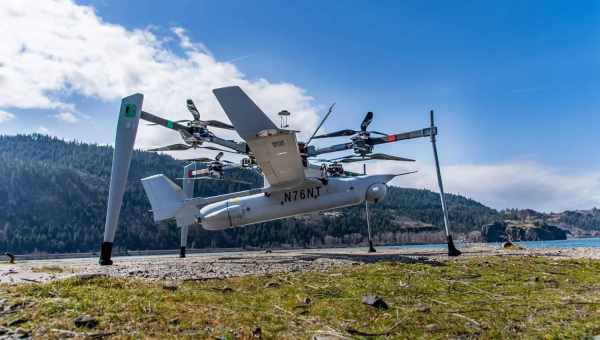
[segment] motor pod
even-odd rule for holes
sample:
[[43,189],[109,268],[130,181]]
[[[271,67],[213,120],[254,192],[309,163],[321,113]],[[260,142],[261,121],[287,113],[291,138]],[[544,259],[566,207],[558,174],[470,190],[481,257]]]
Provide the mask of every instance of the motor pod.
[[376,203],[383,200],[387,192],[387,187],[385,184],[381,183],[375,183],[377,184],[373,184],[367,189],[366,194],[366,200],[370,203]]
[[243,208],[238,204],[233,204],[229,201],[225,201],[207,206],[200,211],[202,216],[201,221],[203,228],[210,230],[223,230],[239,224],[239,220],[243,217]]

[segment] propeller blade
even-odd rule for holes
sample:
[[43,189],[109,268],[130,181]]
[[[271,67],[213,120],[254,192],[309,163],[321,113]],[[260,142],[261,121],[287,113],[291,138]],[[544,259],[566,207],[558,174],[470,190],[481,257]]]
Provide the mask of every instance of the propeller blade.
[[150,149],[146,150],[149,151],[153,152],[162,151],[176,151],[187,150],[193,147],[190,146],[185,144],[171,144],[173,145],[169,145],[161,147]]
[[373,112],[371,112],[369,111],[364,118],[361,124],[361,131],[366,131],[367,127],[369,126],[373,119]]
[[437,130],[434,126],[434,128],[427,128],[403,133],[387,135],[383,137],[371,138],[367,139],[367,144],[374,145],[387,143],[410,139],[425,137],[437,134]]
[[231,125],[215,120],[209,120],[207,121],[203,121],[206,125],[223,129],[231,130],[235,130],[235,128]]
[[347,176],[353,177],[362,176],[362,174],[357,173],[349,171],[344,171],[344,175]]
[[387,136],[388,134],[376,131],[369,131],[369,133],[371,133],[378,134],[383,136]]
[[416,169],[415,171],[411,171],[397,174],[394,176],[401,176],[411,174],[417,173],[418,172]]
[[348,163],[364,161],[370,160],[367,158],[345,158],[340,160],[337,162],[344,163]]
[[222,156],[223,158],[224,153],[222,152],[220,152],[216,155],[215,160],[218,161],[219,161]]
[[326,134],[314,136],[313,139],[324,138],[336,137],[345,136],[349,136],[353,135],[357,133],[357,131],[349,129],[343,129],[345,130],[341,130]]
[[416,160],[407,158],[390,155],[380,153],[376,153],[376,154],[367,155],[368,159],[382,160],[386,160],[401,161],[413,162]]
[[141,115],[141,119],[157,125],[159,125],[178,131],[183,130],[187,130],[187,127],[176,122],[164,119],[147,112],[143,111],[142,111]]
[[253,184],[250,182],[240,180],[232,179],[224,179],[222,180],[236,183],[251,185]]
[[335,105],[335,103],[334,103],[329,107],[328,111],[315,130],[311,136],[306,143],[305,146],[308,146],[312,140],[315,136],[318,131],[332,112]]
[[181,160],[181,161],[194,162],[200,162],[202,163],[214,161],[210,158],[204,157],[200,157],[200,158],[182,159]]
[[238,152],[234,151],[227,150],[211,146],[199,146],[196,148],[201,148],[211,150],[225,152],[230,153],[239,154]]
[[187,101],[186,102],[188,111],[191,113],[194,118],[194,120],[200,120],[200,114],[196,107],[194,103],[191,99],[187,99]]
[[[178,120],[172,122],[179,123],[186,122],[190,122],[190,120],[185,119],[183,120]],[[147,126],[152,126],[161,125],[163,124],[152,123],[150,124],[144,124]]]

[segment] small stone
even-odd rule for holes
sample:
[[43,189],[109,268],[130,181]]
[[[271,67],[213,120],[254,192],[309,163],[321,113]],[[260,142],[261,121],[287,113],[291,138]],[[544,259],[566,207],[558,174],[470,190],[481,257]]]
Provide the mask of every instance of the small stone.
[[272,281],[265,283],[265,288],[276,288],[280,287],[280,284],[276,282]]
[[75,332],[67,330],[57,329],[52,329],[51,331],[56,334],[57,337],[62,339],[67,338],[73,338],[77,336],[78,334]]
[[26,318],[17,318],[7,323],[8,328],[9,327],[12,327],[18,325],[19,325],[28,321],[30,320]]
[[551,279],[552,280],[547,280],[544,282],[547,287],[552,288],[558,288],[559,286],[559,282],[555,280]]
[[180,319],[176,318],[170,320],[167,322],[171,325],[176,325],[180,324]]
[[260,327],[256,327],[252,332],[252,336],[255,338],[261,338],[262,336],[262,331]]
[[176,291],[178,289],[178,285],[176,283],[172,282],[167,282],[163,284],[162,288],[166,290],[172,291]]
[[98,320],[87,315],[82,315],[74,319],[74,323],[76,327],[78,327],[95,328],[98,324]]
[[439,325],[435,324],[429,324],[425,326],[425,331],[430,332],[435,332],[439,330],[440,329]]
[[26,338],[30,336],[30,332],[29,331],[22,328],[18,328],[15,330],[15,334],[20,338]]
[[369,305],[378,309],[388,309],[388,306],[386,302],[380,297],[376,295],[367,295],[362,298],[362,303],[368,305]]
[[417,311],[427,313],[431,311],[431,310],[430,306],[423,304],[418,304],[416,307],[416,309]]

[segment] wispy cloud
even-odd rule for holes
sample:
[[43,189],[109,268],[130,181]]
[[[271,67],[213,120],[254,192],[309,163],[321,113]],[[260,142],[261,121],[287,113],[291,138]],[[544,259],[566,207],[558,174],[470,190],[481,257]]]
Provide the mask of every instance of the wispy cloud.
[[48,135],[52,134],[51,130],[44,126],[39,126],[36,130],[37,133]]
[[[446,192],[457,193],[472,198],[494,208],[500,209],[507,208],[531,208],[542,211],[558,211],[596,207],[600,207],[600,172],[590,172],[577,174],[565,173],[539,163],[529,162],[512,162],[501,164],[455,165],[444,166],[442,170],[445,188]],[[433,165],[420,163],[414,168],[420,171],[416,174],[403,176],[394,180],[392,184],[405,187],[425,188],[437,191],[437,184]],[[368,164],[369,173],[399,173],[406,169],[405,165],[392,162],[382,162],[374,164]]]
[[65,112],[61,112],[54,115],[55,118],[62,121],[70,124],[74,124],[80,121],[79,120],[79,119],[74,113],[66,111]]
[[[85,111],[75,106],[76,96],[116,102],[122,97],[138,92],[144,93],[144,109],[164,115],[171,119],[189,119],[184,100],[192,98],[205,119],[227,120],[211,91],[215,87],[236,85],[241,86],[262,108],[276,119],[276,113],[283,109],[293,113],[298,126],[291,127],[309,132],[317,125],[318,117],[312,99],[303,89],[289,83],[274,83],[265,79],[249,80],[232,63],[217,61],[202,43],[193,41],[182,27],[173,27],[170,34],[161,35],[151,28],[128,29],[120,25],[107,22],[97,15],[93,7],[77,5],[71,1],[46,1],[23,0],[0,2],[0,33],[3,38],[0,48],[0,62],[3,66],[0,81],[0,107],[55,109],[71,112]],[[142,147],[176,142],[181,139],[176,132],[141,124],[136,144]],[[167,42],[174,37],[183,53],[169,49]],[[223,132],[226,139],[235,137],[234,133]],[[114,118],[119,114],[116,106]]]
[[11,120],[15,118],[15,115],[12,113],[6,111],[0,110],[0,123],[2,123]]

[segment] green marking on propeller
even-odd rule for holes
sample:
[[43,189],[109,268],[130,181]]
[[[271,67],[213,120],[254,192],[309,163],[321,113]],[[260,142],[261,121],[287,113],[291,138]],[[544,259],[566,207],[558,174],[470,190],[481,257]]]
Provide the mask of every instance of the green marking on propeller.
[[168,120],[167,123],[167,127],[173,129],[174,125],[174,123],[172,121]]
[[120,115],[124,117],[130,118],[134,118],[136,115],[137,110],[137,106],[136,105],[131,103],[128,103],[121,107],[121,111]]

